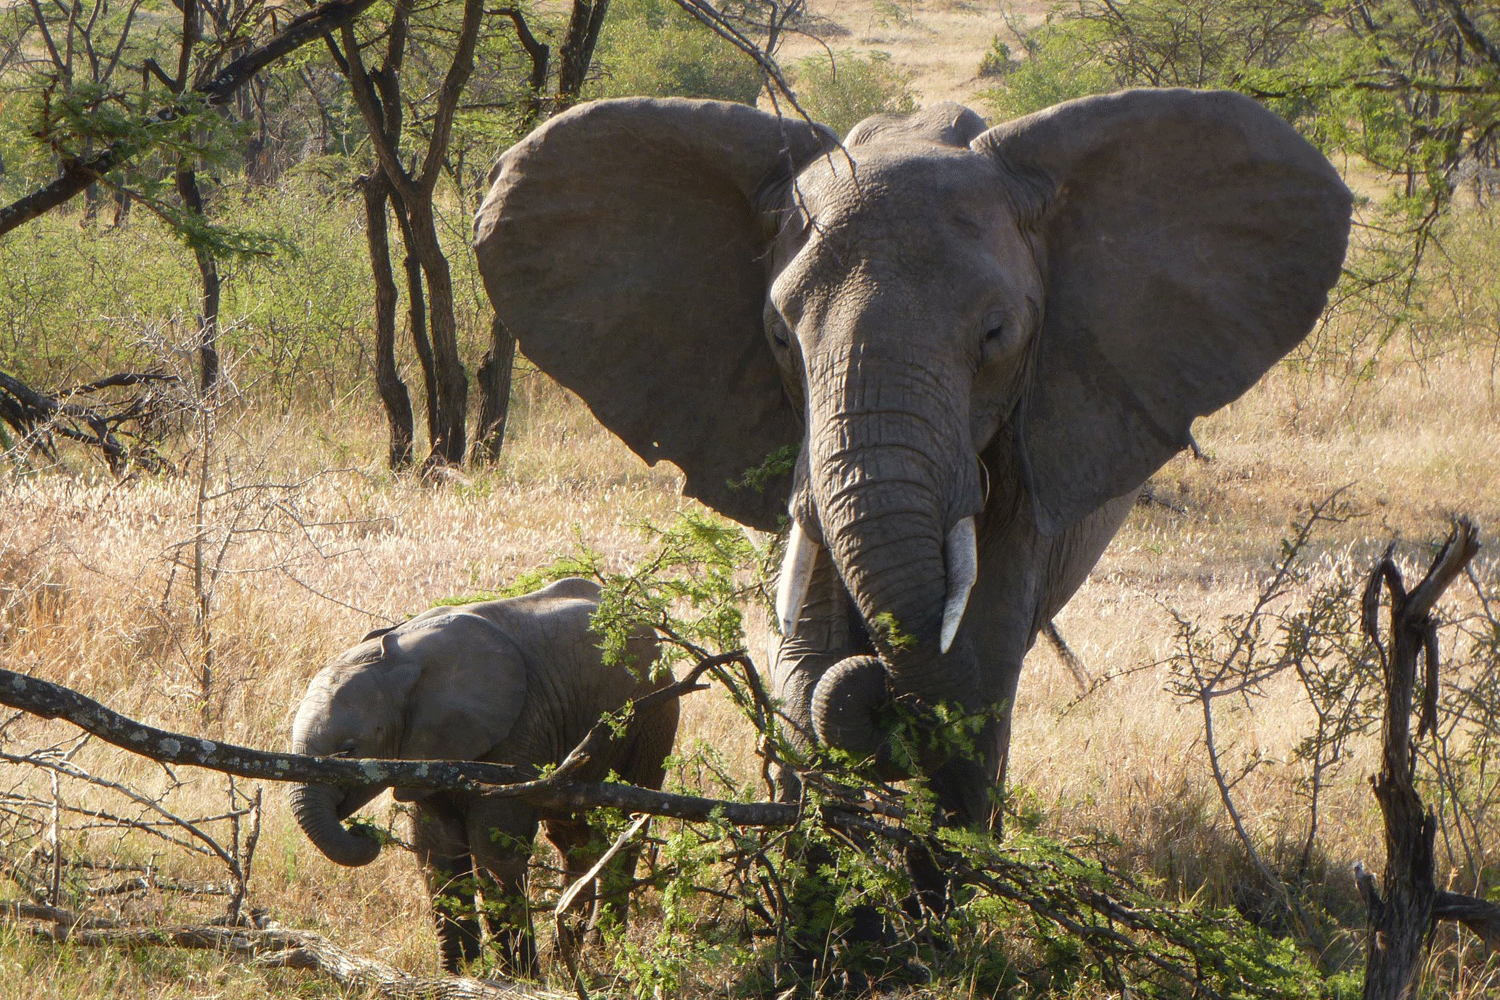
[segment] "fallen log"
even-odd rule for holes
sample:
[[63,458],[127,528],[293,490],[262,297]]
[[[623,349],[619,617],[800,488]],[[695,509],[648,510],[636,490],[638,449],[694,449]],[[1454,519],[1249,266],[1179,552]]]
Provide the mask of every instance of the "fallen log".
[[383,961],[353,954],[314,932],[280,927],[270,922],[252,926],[186,925],[160,927],[129,925],[95,917],[84,917],[62,908],[28,903],[0,904],[0,917],[29,926],[33,934],[72,945],[119,948],[166,947],[215,951],[259,966],[309,970],[326,976],[351,989],[369,991],[392,1000],[565,1000],[573,995],[513,981],[450,976],[423,976],[407,973]]
[[[175,374],[125,372],[49,394],[34,388],[13,375],[0,370],[0,422],[9,426],[17,437],[17,443],[32,446],[53,461],[58,457],[54,437],[70,440],[97,450],[115,476],[123,473],[133,463],[155,472],[166,466],[150,444],[128,445],[129,438],[145,438],[145,427],[157,417],[162,406],[162,387],[176,385],[179,381]],[[112,405],[80,402],[107,388],[144,387],[142,391]],[[134,432],[125,430],[130,423],[137,425]]]

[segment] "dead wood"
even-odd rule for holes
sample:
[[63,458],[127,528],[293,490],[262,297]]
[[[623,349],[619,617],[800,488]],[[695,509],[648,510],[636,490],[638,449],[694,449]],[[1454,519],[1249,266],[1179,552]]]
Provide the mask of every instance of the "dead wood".
[[81,916],[62,908],[25,903],[7,903],[0,907],[0,918],[29,925],[32,933],[50,940],[78,945],[119,948],[168,947],[217,951],[258,966],[304,969],[323,974],[352,989],[370,990],[392,1000],[561,1000],[572,995],[511,981],[442,976],[432,977],[409,974],[383,961],[356,955],[341,948],[315,932],[282,928],[272,924],[251,926],[189,925],[158,927],[127,925],[104,919]]
[[[10,374],[0,370],[0,421],[12,428],[20,444],[32,446],[54,461],[57,456],[54,438],[63,438],[96,449],[116,476],[135,463],[153,472],[162,469],[165,464],[150,445],[140,440],[149,436],[148,427],[161,417],[165,399],[161,388],[177,384],[177,376],[163,373],[121,373],[54,393],[39,391]],[[92,396],[104,389],[142,386],[144,390],[117,403],[93,403]],[[138,442],[133,448],[127,442],[133,438]]]
[[[1386,866],[1381,884],[1360,865],[1355,865],[1355,878],[1369,912],[1364,1000],[1404,1000],[1413,996],[1436,919],[1459,919],[1490,943],[1500,925],[1500,908],[1459,894],[1437,892],[1434,875],[1434,842],[1438,823],[1415,790],[1415,766],[1411,730],[1419,656],[1425,660],[1424,688],[1416,739],[1437,728],[1438,644],[1433,610],[1438,599],[1479,550],[1477,531],[1468,520],[1458,520],[1424,578],[1408,593],[1389,549],[1372,571],[1364,595],[1362,622],[1365,632],[1379,649],[1383,668],[1386,705],[1383,727],[1382,768],[1371,783],[1385,822]],[[1388,595],[1390,644],[1382,643],[1378,619],[1382,589]]]

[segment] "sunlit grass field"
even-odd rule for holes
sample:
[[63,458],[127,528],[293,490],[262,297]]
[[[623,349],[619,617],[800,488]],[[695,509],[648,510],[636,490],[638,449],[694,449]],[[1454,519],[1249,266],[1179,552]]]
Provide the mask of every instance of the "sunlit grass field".
[[[518,370],[503,461],[426,478],[385,469],[385,426],[370,379],[358,226],[326,206],[333,195],[303,179],[283,199],[248,200],[245,207],[310,249],[296,265],[241,275],[231,285],[226,336],[233,389],[217,408],[174,417],[160,448],[175,472],[114,479],[95,458],[64,448],[60,462],[0,459],[0,666],[67,685],[152,725],[265,749],[285,747],[297,698],[322,663],[365,633],[449,598],[497,590],[559,557],[588,548],[611,570],[626,570],[652,551],[649,531],[694,508],[669,464],[648,469],[564,391],[523,363]],[[1423,302],[1382,347],[1360,316],[1343,317],[1234,404],[1194,427],[1203,456],[1180,455],[1165,467],[1056,626],[1093,681],[1086,691],[1046,639],[1032,651],[1021,683],[1010,767],[1012,827],[1083,842],[1123,870],[1154,881],[1164,897],[1237,907],[1254,919],[1270,911],[1208,769],[1200,707],[1170,693],[1183,621],[1207,630],[1250,607],[1309,511],[1336,495],[1340,518],[1313,531],[1282,609],[1336,580],[1360,580],[1390,543],[1410,579],[1419,576],[1454,515],[1473,518],[1486,548],[1444,604],[1446,621],[1481,610],[1479,594],[1500,591],[1500,241],[1493,216],[1466,205],[1449,226]],[[68,219],[0,245],[0,358],[63,383],[153,363],[187,371],[184,317],[191,314],[191,260],[143,223],[92,243]],[[113,790],[0,761],[0,901],[57,875],[59,900],[104,916],[156,924],[201,922],[223,914],[227,869],[193,834]],[[438,970],[424,887],[408,852],[391,848],[366,869],[336,868],[298,832],[279,788],[265,784],[246,904],[282,925],[319,931],[347,949],[423,974]],[[67,946],[33,936],[25,923],[0,918],[0,999],[113,997],[222,998],[344,996],[342,988],[304,972],[258,968],[216,953]],[[1283,871],[1304,847],[1308,772],[1293,756],[1314,718],[1300,688],[1288,677],[1216,708],[1216,744],[1235,778],[1232,800],[1260,854]],[[974,69],[998,26],[963,3],[845,3],[813,10],[841,29],[836,45],[893,52],[926,100],[973,98],[986,86]],[[1356,741],[1321,793],[1312,893],[1339,927],[1323,957],[1330,967],[1356,968],[1361,907],[1348,866],[1383,864],[1382,834],[1368,779],[1378,766],[1374,746]],[[91,740],[64,723],[0,714],[0,752],[20,756],[50,747],[93,776],[131,786],[224,844],[233,833],[224,813],[258,785],[188,768],[167,770]],[[716,690],[686,698],[677,749],[707,744],[742,785],[762,794],[756,734]],[[1478,894],[1495,891],[1500,812],[1478,811],[1466,843],[1447,830],[1437,844],[1439,885]],[[1466,966],[1450,995],[1486,996],[1479,945],[1447,928],[1436,939],[1437,962]],[[468,358],[482,349],[483,303],[469,263],[456,264]],[[733,995],[731,976],[705,965],[681,989],[687,997]],[[649,948],[657,901],[648,895],[629,934]],[[120,870],[48,871],[55,841],[65,856]],[[467,211],[453,206],[444,232],[456,252],[465,238]],[[764,609],[747,608],[752,653],[763,648]],[[394,804],[384,795],[366,812],[400,832]],[[595,951],[585,961],[607,991],[612,957]],[[1112,994],[1085,982],[1055,995],[1095,1000]],[[569,989],[561,963],[547,959],[550,985]],[[98,892],[145,876],[147,891]],[[1446,652],[1462,659],[1473,643],[1459,636]],[[1482,765],[1470,777],[1483,792],[1494,780]],[[969,996],[945,987],[913,996]],[[695,771],[673,779],[698,788]]]
[[[645,468],[565,393],[534,375],[520,382],[507,457],[500,467],[427,482],[383,470],[383,426],[368,405],[347,401],[285,415],[232,405],[216,416],[208,502],[202,506],[207,615],[192,579],[200,481],[192,473],[115,481],[80,457],[64,468],[9,476],[0,495],[0,564],[7,667],[61,682],[154,725],[269,749],[284,746],[295,699],[322,662],[373,626],[402,619],[440,599],[497,588],[582,544],[622,569],[649,551],[641,523],[666,524],[684,505],[671,467]],[[1057,625],[1094,677],[1118,674],[1085,696],[1045,641],[1031,655],[1021,690],[1011,776],[1026,815],[1051,835],[1109,835],[1121,863],[1172,878],[1185,896],[1205,892],[1232,903],[1245,873],[1204,764],[1198,715],[1162,690],[1173,644],[1172,611],[1206,623],[1247,607],[1297,518],[1336,489],[1359,516],[1314,536],[1311,584],[1342,567],[1361,574],[1392,537],[1413,569],[1456,512],[1500,524],[1494,481],[1500,454],[1487,357],[1469,351],[1353,385],[1284,368],[1197,430],[1206,458],[1170,462]],[[415,970],[436,969],[423,893],[411,859],[392,849],[367,869],[337,869],[302,840],[277,789],[268,786],[248,901],[286,925],[321,930],[346,947]],[[272,990],[313,996],[323,989],[286,972],[251,972],[207,955],[87,954],[24,939],[8,924],[0,967],[5,996],[256,996]],[[1268,846],[1297,833],[1296,769],[1279,763],[1302,734],[1307,715],[1287,691],[1224,714],[1230,755],[1264,759],[1235,791],[1253,832]],[[1374,766],[1368,752],[1326,793],[1319,844],[1339,882],[1353,859],[1378,861],[1381,841],[1365,779]],[[223,884],[221,865],[148,836],[101,829],[65,834],[68,855],[149,864],[162,880]],[[706,739],[749,784],[759,781],[753,732],[720,697],[706,692],[689,697],[678,745]],[[168,782],[161,769],[94,742],[75,756],[81,767],[154,791]],[[223,776],[178,768],[180,785],[164,802],[184,817],[214,815],[227,801]],[[157,893],[100,902],[159,922],[211,913],[223,900]],[[19,717],[0,730],[7,753],[71,742],[70,726]],[[5,831],[7,864],[25,859],[27,825],[13,820]],[[9,765],[5,784],[45,797],[46,780]],[[1474,570],[1493,590],[1497,563],[1486,554]],[[187,457],[202,425],[191,425],[178,445]],[[66,781],[64,795],[109,797]],[[1331,884],[1330,893],[1352,898],[1349,884]],[[392,806],[380,799],[373,812],[388,819]]]

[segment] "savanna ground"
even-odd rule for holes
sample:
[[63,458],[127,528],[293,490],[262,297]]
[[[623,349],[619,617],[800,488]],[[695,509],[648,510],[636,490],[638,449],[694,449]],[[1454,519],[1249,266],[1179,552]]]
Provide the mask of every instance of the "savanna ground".
[[[284,747],[296,698],[322,662],[373,626],[398,621],[442,599],[496,589],[582,545],[601,554],[608,569],[628,569],[652,549],[642,523],[665,525],[687,507],[671,467],[646,468],[545,377],[521,367],[503,462],[426,481],[385,470],[385,428],[368,381],[317,388],[319,366],[360,352],[359,231],[332,222],[318,244],[348,259],[327,265],[307,295],[349,298],[346,332],[302,357],[278,349],[274,321],[246,334],[239,393],[212,412],[180,415],[161,448],[179,472],[116,479],[80,452],[8,467],[0,492],[0,659],[5,667],[63,683],[150,724],[253,746]],[[1500,258],[1492,216],[1476,205],[1455,213],[1431,297],[1383,347],[1362,337],[1359,316],[1346,317],[1241,399],[1194,428],[1205,457],[1178,456],[1166,468],[1056,625],[1097,682],[1087,694],[1045,640],[1032,653],[1020,691],[1011,768],[1013,827],[1090,840],[1119,868],[1158,880],[1164,897],[1238,907],[1253,918],[1275,910],[1232,828],[1208,765],[1199,705],[1171,694],[1181,617],[1211,630],[1225,615],[1247,612],[1309,509],[1337,493],[1347,517],[1319,525],[1302,554],[1303,572],[1279,608],[1339,579],[1358,581],[1388,543],[1415,576],[1457,513],[1475,519],[1488,548],[1445,603],[1449,619],[1473,612],[1500,587],[1492,540],[1500,508]],[[52,812],[53,802],[150,821],[148,812],[108,791],[11,762],[0,773],[0,861],[13,876],[46,883],[54,856],[127,866],[110,875],[69,867],[56,887],[63,901],[153,923],[190,922],[222,913],[226,872],[220,860],[76,811]],[[285,925],[319,930],[350,950],[435,973],[436,955],[421,882],[408,856],[393,848],[366,869],[340,870],[317,854],[294,826],[279,789],[266,785],[247,903]],[[173,325],[136,285],[110,300],[107,291],[152,278],[120,271],[152,239],[147,225],[132,230],[141,243],[73,261],[67,218],[9,238],[9,351],[83,352],[93,331],[133,326],[131,350],[181,366]],[[301,972],[257,969],[211,953],[59,946],[0,920],[0,998],[342,996],[340,988]],[[1307,765],[1293,754],[1315,720],[1296,678],[1283,675],[1246,697],[1218,703],[1216,743],[1234,777],[1233,801],[1261,855],[1284,872],[1300,854],[1308,820]],[[1005,21],[989,4],[883,1],[814,4],[815,25],[834,49],[887,52],[925,101],[974,98],[989,85],[976,68]],[[1310,895],[1331,915],[1326,963],[1355,970],[1362,914],[1348,866],[1384,860],[1378,814],[1366,780],[1377,766],[1372,742],[1359,738],[1330,772],[1320,803]],[[0,726],[0,751],[18,755],[53,745],[90,773],[151,792],[179,817],[215,817],[232,804],[222,774],[164,769],[94,742],[79,747],[70,726],[9,715]],[[1482,895],[1493,887],[1500,833],[1486,760],[1472,760],[1466,818],[1439,835],[1438,883]],[[727,774],[753,790],[761,774],[753,731],[716,691],[687,698],[678,748],[711,747]],[[1486,995],[1480,945],[1448,929],[1436,941],[1449,995]],[[44,289],[65,272],[75,300],[125,302],[116,312],[77,310],[73,326],[21,335],[64,297]],[[698,958],[669,992],[693,997],[735,992],[735,974]],[[647,893],[629,937],[650,952],[662,901]],[[1105,989],[1067,978],[1027,980],[1037,994],[1096,997]],[[644,980],[597,952],[588,959],[604,990]],[[1041,967],[1052,958],[999,933],[986,946]],[[90,892],[146,873],[158,891],[90,896]],[[297,371],[303,388],[282,393],[264,370]],[[674,778],[687,787],[721,790],[696,767]],[[1448,630],[1445,647],[1461,661],[1473,643]],[[388,796],[372,808],[382,824],[395,818]],[[711,923],[718,904],[702,900],[694,919]],[[230,824],[216,819],[203,827],[223,842]],[[287,294],[296,272],[280,283],[254,294]],[[1041,4],[1011,7],[1013,17],[1036,17]],[[950,982],[931,995],[970,995]],[[788,56],[815,50],[798,40]]]

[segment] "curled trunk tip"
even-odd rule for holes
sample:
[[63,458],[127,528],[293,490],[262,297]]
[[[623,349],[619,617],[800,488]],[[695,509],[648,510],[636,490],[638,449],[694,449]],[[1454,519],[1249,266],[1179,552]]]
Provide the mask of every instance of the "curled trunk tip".
[[294,813],[299,826],[318,850],[334,863],[347,867],[360,867],[373,862],[381,852],[381,843],[372,837],[348,830],[339,819],[337,811],[337,793],[331,787],[299,785],[293,788],[289,795]]

